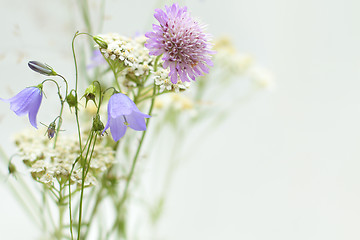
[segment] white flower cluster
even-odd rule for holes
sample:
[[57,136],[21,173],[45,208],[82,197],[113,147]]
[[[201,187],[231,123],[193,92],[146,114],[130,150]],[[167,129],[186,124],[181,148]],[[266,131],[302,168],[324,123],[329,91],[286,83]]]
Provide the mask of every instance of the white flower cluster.
[[[73,164],[79,156],[79,149],[78,142],[76,137],[59,136],[55,150],[53,147],[54,142],[49,140],[48,138],[39,133],[40,131],[35,132],[27,130],[19,133],[15,136],[15,142],[18,148],[18,154],[25,164],[30,170],[31,175],[35,180],[45,184],[51,185],[57,180],[60,184],[68,180]],[[110,148],[97,143],[94,149],[93,155],[90,164],[89,170],[85,179],[84,185],[87,186],[95,185],[101,174],[114,164],[115,158],[115,152]],[[72,184],[76,184],[80,186],[82,182],[82,168],[80,168],[80,161],[75,166],[70,179]]]
[[136,77],[148,74],[150,70],[150,66],[154,59],[154,57],[150,56],[148,49],[143,46],[146,40],[145,36],[141,36],[134,39],[122,36],[116,33],[111,33],[104,35],[99,35],[107,44],[107,49],[102,48],[99,46],[101,52],[103,53],[104,57],[113,60],[118,60],[122,62],[127,67],[120,73],[124,75],[129,74],[134,74]]
[[189,88],[190,84],[189,82],[183,82],[180,80],[175,84],[174,84],[170,81],[169,74],[170,70],[161,68],[160,68],[155,72],[154,73],[154,80],[156,85],[160,87],[160,92],[162,92],[165,90],[169,91],[173,91],[177,93],[181,90],[185,90]]

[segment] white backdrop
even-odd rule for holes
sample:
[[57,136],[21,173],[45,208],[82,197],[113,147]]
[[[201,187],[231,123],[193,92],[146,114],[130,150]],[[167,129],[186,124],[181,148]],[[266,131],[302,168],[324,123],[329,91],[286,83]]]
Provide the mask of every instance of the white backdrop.
[[[277,91],[270,93],[260,93],[233,111],[230,118],[210,135],[199,150],[179,168],[172,186],[163,219],[157,231],[160,239],[179,240],[256,239],[297,240],[312,239],[317,240],[360,239],[360,93],[360,0],[195,0],[185,2],[193,14],[209,25],[208,31],[217,36],[225,34],[232,37],[238,50],[253,54],[258,62],[270,69],[276,75]],[[78,30],[75,1],[17,0],[10,1],[0,0],[1,37],[0,56],[0,96],[7,98],[26,86],[34,83],[38,76],[27,69],[27,60],[45,61],[70,76],[73,72],[70,44],[73,33]],[[151,1],[122,1],[108,0],[104,32],[114,31],[127,35],[150,29],[150,22],[155,3]],[[34,239],[38,233],[33,231],[34,227],[11,196],[4,183],[0,185],[0,225],[1,239]],[[10,154],[15,150],[8,144],[11,133],[26,126],[28,119],[16,117],[8,108],[8,104],[0,102],[2,143]],[[38,117],[47,116],[43,110]]]

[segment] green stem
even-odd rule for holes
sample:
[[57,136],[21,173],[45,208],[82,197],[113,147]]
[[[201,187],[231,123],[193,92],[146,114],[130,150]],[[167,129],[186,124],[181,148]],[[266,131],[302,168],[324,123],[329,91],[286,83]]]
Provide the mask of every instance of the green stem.
[[88,234],[90,231],[90,227],[93,219],[97,211],[99,205],[103,198],[102,195],[102,191],[103,193],[104,188],[101,188],[96,197],[95,203],[93,208],[91,212],[91,214],[89,218],[88,225],[86,231],[84,235],[84,239],[86,239]]
[[[88,146],[87,152],[84,160],[84,164],[82,167],[82,180],[80,198],[79,216],[78,225],[78,238],[76,239],[80,240],[81,232],[82,213],[83,203],[83,199],[84,191],[85,187],[84,186],[86,177],[90,167],[90,163],[96,142],[97,136],[92,130],[89,137],[90,139]],[[94,133],[95,135],[95,137],[90,155],[90,157],[89,154],[90,149],[92,140],[94,137]]]
[[39,216],[40,216],[39,212],[34,213],[35,210],[33,209],[41,209],[39,208],[34,208],[34,206],[30,203],[26,201],[25,202],[26,196],[25,198],[22,190],[21,192],[21,188],[22,186],[20,184],[17,186],[9,181],[8,184],[11,190],[15,197],[20,203],[20,204],[25,210],[28,214],[28,215],[32,217],[37,225],[41,228],[43,227],[41,221],[40,219],[39,221]]
[[86,26],[87,30],[87,31],[91,33],[92,31],[91,23],[90,19],[89,8],[87,2],[89,1],[85,0],[81,0],[81,4],[82,16]]
[[119,91],[121,92],[121,88],[119,82],[118,83],[118,78],[116,70],[114,66],[108,61],[111,61],[105,58],[109,65],[114,75],[116,85],[117,85]]
[[[18,184],[13,183],[10,181],[8,181],[9,189],[12,191],[14,195],[31,217],[32,216],[34,220],[35,218],[36,224],[37,222],[41,228],[42,226],[41,222],[38,218],[40,215],[41,211],[41,207],[39,203],[31,191],[26,181],[24,181],[22,177],[19,175],[17,175],[17,182]],[[6,165],[9,163],[9,158],[6,154],[1,146],[0,147],[0,157]],[[24,199],[28,200],[25,203]],[[37,211],[34,213],[35,209]],[[23,195],[26,194],[26,196]]]
[[[118,214],[121,210],[121,208],[125,201],[126,201],[131,180],[133,176],[140,151],[142,147],[145,136],[147,131],[143,131],[137,150],[132,162],[131,168],[129,173],[127,179],[125,187],[122,198],[121,199],[117,204],[116,202],[116,208]],[[154,106],[154,102],[155,98],[152,98],[151,104],[147,115],[151,115]],[[116,227],[118,223],[118,219],[116,219],[110,231],[107,235],[108,237],[111,233]],[[147,128],[149,126],[150,118],[146,118],[146,124]],[[154,82],[153,95],[156,95],[156,89],[155,84]]]
[[[75,47],[74,43],[77,36],[81,34],[82,33],[76,32],[73,38],[72,43],[72,49],[74,62],[75,68],[75,77],[76,75],[75,84],[75,93],[76,103],[78,103],[78,69],[76,55],[75,51]],[[80,123],[79,125],[78,109],[76,105],[75,109],[75,113],[77,125],[79,142],[80,154],[82,151],[81,136]]]
[[61,101],[61,106],[59,116],[60,116],[58,122],[57,128],[55,134],[57,135],[55,135],[53,148],[55,149],[58,137],[62,123],[62,116],[64,105],[64,101]]
[[60,240],[63,238],[63,218],[65,207],[63,201],[64,201],[63,194],[63,186],[60,182],[59,197],[58,203],[59,219],[59,223],[57,231],[55,233],[56,238]]
[[[77,104],[78,102],[78,98],[77,94],[78,86],[78,69],[74,43],[76,38],[79,34],[79,32],[76,32],[72,40],[72,50],[75,68],[75,96]],[[79,121],[78,110],[77,106],[75,106],[75,114],[77,127],[78,133],[79,145],[80,159],[82,159],[82,150],[81,133]],[[73,225],[72,221],[71,202],[71,186],[70,182],[71,180],[71,176],[75,163],[74,163],[71,171],[69,175],[69,198],[70,224],[71,239],[73,239],[73,230],[72,232]]]

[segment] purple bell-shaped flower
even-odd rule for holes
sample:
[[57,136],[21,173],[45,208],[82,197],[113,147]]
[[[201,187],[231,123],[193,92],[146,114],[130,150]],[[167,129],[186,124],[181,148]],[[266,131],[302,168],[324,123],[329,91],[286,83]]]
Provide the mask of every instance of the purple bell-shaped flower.
[[108,118],[107,123],[103,131],[103,134],[110,126],[110,130],[114,141],[118,141],[122,137],[123,137],[126,131],[127,127],[131,128],[138,131],[146,131],[146,123],[144,118],[150,118],[150,116],[141,112],[140,111],[135,104],[127,95],[120,93],[116,93],[110,97],[108,104]]
[[42,99],[43,94],[42,93],[42,84],[39,85],[35,87],[30,87],[26,88],[13,97],[9,99],[4,99],[0,98],[0,100],[7,101],[5,102],[10,102],[10,109],[15,112],[18,116],[22,116],[23,115],[28,114],[29,120],[31,124],[31,125],[37,128],[37,123],[36,119],[37,115]]

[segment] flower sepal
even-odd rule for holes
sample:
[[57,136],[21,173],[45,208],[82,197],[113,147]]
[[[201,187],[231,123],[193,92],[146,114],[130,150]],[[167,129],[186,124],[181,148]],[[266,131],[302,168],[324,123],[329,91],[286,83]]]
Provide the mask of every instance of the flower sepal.
[[98,133],[102,134],[102,132],[104,129],[104,125],[100,119],[100,115],[98,114],[96,114],[93,119],[93,124],[92,126],[93,130],[97,132]]
[[96,86],[92,83],[93,84],[89,85],[85,91],[85,94],[82,96],[86,98],[85,109],[89,100],[93,101],[96,106],[95,97],[95,95],[97,90]]
[[77,99],[75,95],[72,93],[76,91],[72,90],[66,97],[66,101],[71,109],[71,107],[77,107]]
[[93,39],[101,48],[105,49],[109,46],[108,45],[104,40],[102,37],[98,36],[94,36]]

